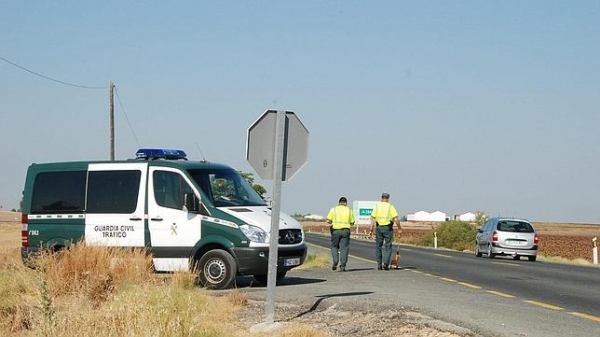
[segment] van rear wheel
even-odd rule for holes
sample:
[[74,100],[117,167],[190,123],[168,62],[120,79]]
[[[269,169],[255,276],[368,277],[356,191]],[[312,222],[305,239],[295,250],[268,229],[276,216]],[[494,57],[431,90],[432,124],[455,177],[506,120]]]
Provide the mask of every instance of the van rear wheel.
[[208,252],[203,255],[196,264],[196,270],[201,285],[208,289],[215,289],[217,290],[230,288],[233,284],[237,275],[237,268],[235,260],[232,255],[225,251],[220,249],[216,249]]

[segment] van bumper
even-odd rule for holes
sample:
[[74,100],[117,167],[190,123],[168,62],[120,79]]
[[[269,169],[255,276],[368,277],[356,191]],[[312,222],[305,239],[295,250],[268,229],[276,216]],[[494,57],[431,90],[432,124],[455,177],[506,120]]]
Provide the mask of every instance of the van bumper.
[[[233,249],[238,266],[238,275],[264,275],[268,273],[269,247],[243,247]],[[301,245],[292,247],[279,247],[278,251],[277,272],[282,272],[290,270],[301,265],[305,260],[307,253],[307,247],[303,242]]]

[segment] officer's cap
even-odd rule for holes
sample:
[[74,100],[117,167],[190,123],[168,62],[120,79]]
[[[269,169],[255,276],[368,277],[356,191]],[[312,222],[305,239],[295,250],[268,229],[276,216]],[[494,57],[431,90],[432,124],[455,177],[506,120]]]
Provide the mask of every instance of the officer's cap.
[[388,199],[389,199],[390,195],[387,193],[382,193],[382,194],[381,198]]
[[341,198],[340,196],[339,203],[347,203],[347,198],[343,196]]

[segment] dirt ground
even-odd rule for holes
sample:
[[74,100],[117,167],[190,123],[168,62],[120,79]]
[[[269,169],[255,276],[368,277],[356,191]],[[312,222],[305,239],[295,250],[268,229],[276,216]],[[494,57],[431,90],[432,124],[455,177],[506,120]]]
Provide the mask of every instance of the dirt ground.
[[[400,307],[373,307],[369,310],[355,311],[346,310],[332,306],[316,310],[308,310],[304,307],[291,303],[276,303],[275,312],[279,326],[278,330],[267,332],[256,332],[256,325],[265,321],[265,313],[264,302],[250,300],[240,315],[240,325],[247,327],[253,332],[250,336],[260,337],[289,336],[323,337],[330,336],[377,337],[400,336],[441,337],[464,337],[477,336],[477,334],[469,330],[450,323],[443,322],[421,314],[408,308]],[[316,331],[316,334],[308,331]]]

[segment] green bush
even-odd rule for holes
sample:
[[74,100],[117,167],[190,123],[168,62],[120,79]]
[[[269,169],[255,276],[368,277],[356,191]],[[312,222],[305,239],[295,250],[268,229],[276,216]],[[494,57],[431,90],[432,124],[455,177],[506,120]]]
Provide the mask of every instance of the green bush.
[[[437,233],[438,247],[443,247],[455,250],[473,249],[475,237],[477,230],[474,226],[468,223],[459,221],[450,221],[439,226],[436,231]],[[422,237],[418,244],[424,246],[434,246],[434,233],[430,233]]]

